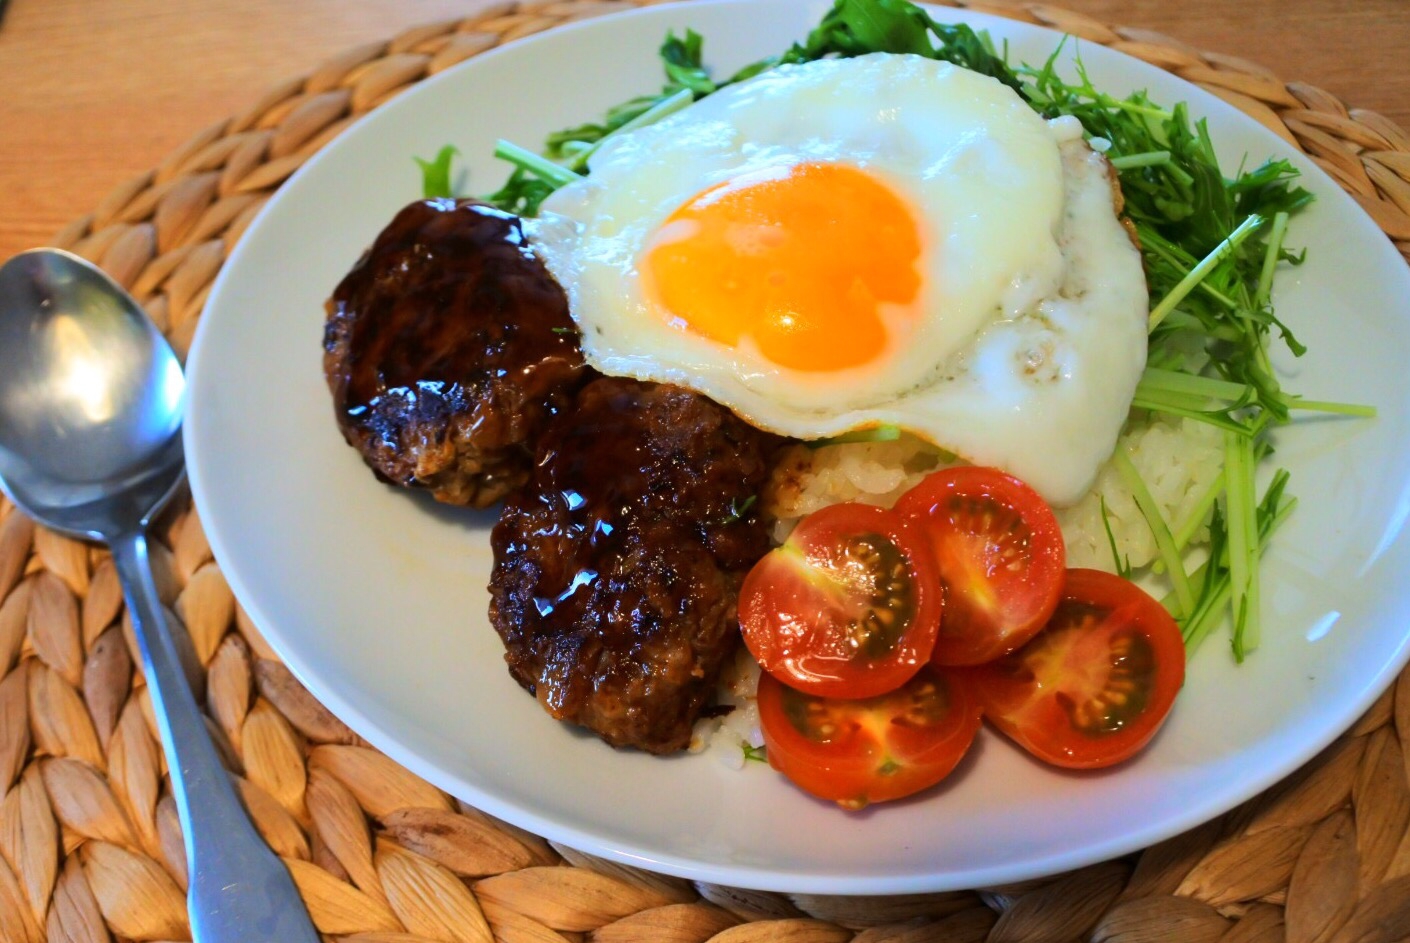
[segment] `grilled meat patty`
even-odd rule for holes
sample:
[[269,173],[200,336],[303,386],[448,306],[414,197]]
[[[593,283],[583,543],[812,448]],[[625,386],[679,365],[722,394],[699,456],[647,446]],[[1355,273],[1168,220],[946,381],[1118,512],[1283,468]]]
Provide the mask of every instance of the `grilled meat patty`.
[[713,693],[721,667],[738,644],[737,595],[744,574],[769,548],[768,530],[754,499],[766,484],[778,439],[751,427],[722,406],[684,388],[603,377],[582,388],[574,407],[559,414],[542,434],[531,482],[507,501],[491,539],[496,563],[491,578],[490,619],[505,644],[509,671],[555,717],[583,725],[614,745],[667,754],[687,746],[694,721]]
[[324,369],[342,434],[380,478],[395,484],[428,489],[440,502],[486,508],[526,482],[538,434],[588,376],[564,293],[530,249],[517,217],[476,201],[433,199],[407,205],[388,225],[328,300],[324,342]]

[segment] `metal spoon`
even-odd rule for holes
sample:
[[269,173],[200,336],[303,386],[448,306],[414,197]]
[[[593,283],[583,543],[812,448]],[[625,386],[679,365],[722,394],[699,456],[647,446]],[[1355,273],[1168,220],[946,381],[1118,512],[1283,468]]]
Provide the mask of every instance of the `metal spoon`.
[[127,293],[92,264],[61,250],[39,249],[17,255],[0,269],[0,486],[21,510],[55,530],[109,544],[131,613],[168,763],[187,852],[191,927],[196,943],[320,943],[289,873],[254,830],[210,739],[157,596],[147,556],[146,527],[182,482],[184,470],[181,430],[185,383],[181,367],[164,338]]

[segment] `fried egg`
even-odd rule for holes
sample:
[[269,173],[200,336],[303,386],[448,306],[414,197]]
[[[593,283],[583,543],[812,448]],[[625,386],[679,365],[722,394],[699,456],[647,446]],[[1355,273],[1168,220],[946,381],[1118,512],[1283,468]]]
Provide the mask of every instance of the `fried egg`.
[[897,425],[971,462],[1000,467],[1030,483],[1053,504],[1073,503],[1086,491],[1113,448],[1145,361],[1147,296],[1140,256],[1118,219],[1108,163],[1084,143],[1076,119],[1043,120],[1010,88],[989,77],[918,56],[877,54],[780,67],[721,90],[658,123],[608,138],[589,161],[589,175],[554,192],[529,230],[538,252],[568,295],[587,361],[604,373],[682,385],[706,394],[762,429],[812,440],[879,425]]

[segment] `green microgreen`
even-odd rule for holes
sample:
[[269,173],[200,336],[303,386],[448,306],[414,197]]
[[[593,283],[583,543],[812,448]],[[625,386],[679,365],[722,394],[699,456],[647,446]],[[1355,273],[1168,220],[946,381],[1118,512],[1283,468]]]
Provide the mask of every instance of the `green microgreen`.
[[758,501],[758,495],[749,495],[741,501],[737,499],[732,500],[722,523],[729,524],[742,520]]
[[1109,161],[1112,167],[1119,171],[1129,170],[1146,167],[1164,166],[1170,164],[1172,157],[1171,151],[1161,150],[1136,154],[1122,155],[1110,157]]
[[414,158],[421,169],[423,177],[423,197],[427,199],[444,198],[452,198],[454,194],[451,178],[451,170],[453,159],[459,152],[453,145],[445,145],[440,149],[435,157],[430,160]]
[[900,438],[902,431],[899,426],[892,424],[882,424],[874,426],[853,430],[833,436],[804,442],[807,447],[814,449],[835,445],[851,443],[896,441]]
[[1128,555],[1121,554],[1111,525],[1109,511],[1103,494],[1099,498],[1099,506],[1100,514],[1113,562],[1114,568],[1118,575],[1129,580],[1132,576],[1133,570]]
[[1165,520],[1156,501],[1124,448],[1118,446],[1112,457],[1113,464],[1132,495],[1154,537],[1161,560],[1170,574],[1178,607],[1174,612],[1177,618],[1190,616],[1194,611],[1196,602],[1194,591],[1185,572],[1182,558],[1168,524]]
[[589,159],[606,138],[664,119],[699,98],[783,64],[797,64],[827,57],[847,57],[876,52],[913,53],[950,62],[995,78],[1018,90],[1020,81],[994,47],[988,35],[963,24],[942,24],[906,0],[836,0],[834,7],[804,41],[777,55],[749,64],[723,80],[715,80],[703,63],[703,37],[689,29],[682,37],[669,32],[658,51],[666,80],[659,93],[637,96],[609,109],[602,119],[549,134],[542,156],[502,140],[494,153],[516,166],[506,184],[484,199],[500,208],[521,215],[535,215],[548,194],[589,169]]
[[[1230,606],[1233,588],[1229,565],[1228,526],[1217,505],[1211,517],[1211,529],[1208,560],[1190,575],[1201,587],[1200,599],[1193,616],[1183,621],[1181,626],[1188,652],[1193,653],[1223,620]],[[1289,474],[1280,468],[1274,475],[1256,509],[1255,522],[1257,530],[1255,566],[1274,531],[1283,523],[1296,507],[1296,498],[1284,496]],[[1231,638],[1231,647],[1237,660],[1247,651],[1246,642],[1240,647]]]

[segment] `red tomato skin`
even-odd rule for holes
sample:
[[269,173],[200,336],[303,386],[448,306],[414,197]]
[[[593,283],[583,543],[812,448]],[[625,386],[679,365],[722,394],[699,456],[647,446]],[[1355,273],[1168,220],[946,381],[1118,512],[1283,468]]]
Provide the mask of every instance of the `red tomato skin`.
[[[823,697],[868,698],[900,687],[928,661],[941,623],[943,596],[925,533],[906,519],[884,508],[861,504],[841,504],[824,508],[803,519],[784,545],[770,552],[753,567],[742,583],[737,616],[746,645],[764,670],[796,689]],[[906,563],[912,600],[909,626],[892,648],[875,657],[858,652],[837,620],[852,598],[847,587],[826,576],[844,537],[858,534],[877,536],[889,543]]]
[[[932,660],[938,666],[968,666],[982,664],[1018,649],[1041,630],[1059,601],[1066,562],[1064,538],[1052,510],[1034,490],[1020,480],[997,469],[978,466],[959,466],[935,472],[899,499],[895,510],[923,524],[930,537],[945,594],[946,616],[933,649]],[[988,542],[970,534],[960,519],[976,515],[985,523],[996,520],[1005,529]],[[1015,549],[1004,538],[1014,533],[1022,543]]]
[[829,743],[807,738],[789,719],[782,703],[790,693],[786,686],[768,674],[761,674],[758,696],[761,724],[770,765],[807,793],[854,811],[870,804],[907,797],[935,785],[950,774],[966,754],[982,723],[982,708],[963,673],[926,666],[893,696],[914,690],[930,681],[937,685],[943,700],[942,715],[934,725],[906,724],[887,714],[888,706],[881,697],[867,700],[813,698],[841,711],[851,710],[863,718],[854,725],[838,724],[843,734]]
[[[1049,625],[1022,649],[971,672],[976,693],[990,722],[1035,757],[1057,766],[1076,770],[1109,767],[1133,757],[1150,742],[1167,718],[1185,677],[1185,648],[1179,627],[1164,607],[1132,582],[1102,570],[1069,569],[1062,598]],[[1091,703],[1072,694],[1073,665],[1063,659],[1090,664],[1092,652],[1109,657],[1114,642],[1136,666],[1135,678],[1124,683],[1133,699],[1144,701],[1135,716],[1123,718],[1119,729],[1092,735],[1073,720],[1076,708],[1064,707],[1059,694],[1066,692],[1070,703]],[[1088,614],[1098,620],[1094,626],[1077,628]],[[1110,675],[1103,693],[1112,694]],[[1044,662],[1056,666],[1045,673]]]

